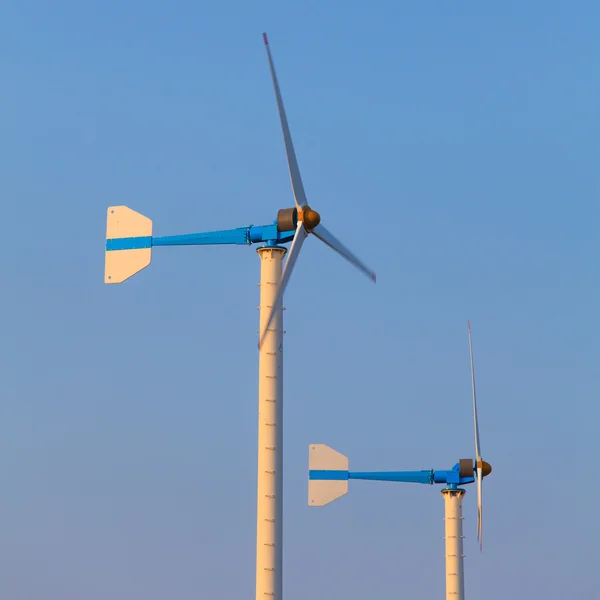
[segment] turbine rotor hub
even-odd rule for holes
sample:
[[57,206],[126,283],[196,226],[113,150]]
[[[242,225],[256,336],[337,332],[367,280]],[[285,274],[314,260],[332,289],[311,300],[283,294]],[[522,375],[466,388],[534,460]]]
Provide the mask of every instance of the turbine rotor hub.
[[298,215],[298,219],[303,222],[304,227],[308,231],[310,231],[319,225],[321,219],[320,214],[316,211],[312,209],[307,205],[303,209],[299,211]]

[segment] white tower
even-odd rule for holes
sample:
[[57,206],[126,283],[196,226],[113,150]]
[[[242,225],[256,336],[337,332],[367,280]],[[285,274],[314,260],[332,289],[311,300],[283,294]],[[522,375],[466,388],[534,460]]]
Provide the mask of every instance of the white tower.
[[[256,600],[281,600],[282,596],[283,471],[283,351],[282,310],[278,309],[273,317],[259,350],[258,440],[257,514],[256,585]],[[257,250],[261,261],[260,304],[260,332],[261,338],[275,302],[282,275],[282,261],[287,249],[279,247],[262,247]]]
[[464,600],[463,538],[463,530],[462,501],[466,490],[458,488],[452,489],[446,488],[441,491],[445,501],[445,551],[446,573],[446,600]]

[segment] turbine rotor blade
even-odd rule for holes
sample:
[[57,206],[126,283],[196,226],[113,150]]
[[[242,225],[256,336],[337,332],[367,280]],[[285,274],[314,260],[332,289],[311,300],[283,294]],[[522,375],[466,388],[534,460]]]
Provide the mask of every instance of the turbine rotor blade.
[[305,229],[303,223],[299,220],[297,227],[292,243],[290,247],[283,271],[280,285],[276,297],[261,335],[259,342],[259,349],[264,341],[264,338],[277,311],[281,309],[281,304],[285,290],[304,241],[308,234]]
[[296,207],[300,210],[308,204],[305,193],[299,169],[293,144],[277,78],[275,69],[270,50],[267,35],[263,32],[263,38],[267,53],[276,99],[282,129],[290,177]]
[[480,553],[482,550],[482,487],[483,477],[482,468],[478,466],[477,473],[477,485],[478,507],[478,517],[477,536],[480,546]]
[[360,270],[374,282],[376,282],[376,274],[363,263],[352,253],[322,225],[320,224],[310,231],[310,232]]
[[469,340],[470,362],[471,373],[472,391],[473,410],[474,420],[474,429],[475,441],[476,459],[478,462],[481,460],[478,421],[477,407],[476,396],[475,379],[473,355],[473,351],[471,334],[470,321],[468,321],[468,334]]
[[480,547],[480,551],[482,551],[482,494],[483,472],[483,464],[481,456],[477,409],[473,351],[470,321],[468,321],[468,332],[471,376],[474,423],[475,453],[476,453],[477,477],[477,506],[478,512],[477,533],[477,537]]

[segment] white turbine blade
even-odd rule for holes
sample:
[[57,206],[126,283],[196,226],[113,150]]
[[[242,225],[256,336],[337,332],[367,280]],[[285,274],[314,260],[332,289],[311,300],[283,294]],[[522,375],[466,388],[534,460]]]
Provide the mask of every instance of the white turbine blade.
[[478,466],[477,471],[477,491],[478,513],[477,540],[478,539],[480,546],[480,551],[482,551],[482,482],[483,478],[482,467]]
[[468,321],[468,331],[470,359],[473,405],[475,445],[477,474],[477,507],[478,511],[477,536],[480,546],[480,551],[482,551],[482,493],[483,471],[483,462],[481,456],[477,409],[475,381],[473,353],[472,340],[471,334],[470,321]]
[[376,274],[363,263],[353,254],[321,224],[320,224],[310,231],[312,233],[331,248],[355,266],[370,278],[374,282],[376,282]]
[[271,55],[266,33],[262,33],[266,49],[273,83],[275,91],[276,99],[283,135],[291,183],[295,202],[298,209],[305,207],[308,203],[306,197],[296,157],[292,140],[283,103],[273,61]]
[[280,285],[278,290],[277,295],[266,323],[264,329],[261,333],[261,337],[259,341],[259,349],[275,315],[277,310],[280,310],[284,292],[301,249],[302,245],[308,234],[301,221],[298,221],[297,228],[292,243],[290,247],[284,268]]
[[469,341],[470,361],[471,371],[472,393],[473,406],[474,424],[475,445],[476,455],[476,459],[479,463],[481,461],[480,444],[478,423],[478,419],[476,398],[475,379],[473,355],[473,351],[471,334],[470,321],[468,321],[468,333]]

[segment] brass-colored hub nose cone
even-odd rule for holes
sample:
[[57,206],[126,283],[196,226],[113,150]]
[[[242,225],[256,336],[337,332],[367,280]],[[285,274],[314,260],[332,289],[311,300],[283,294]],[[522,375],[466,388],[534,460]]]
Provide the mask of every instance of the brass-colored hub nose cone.
[[307,205],[303,210],[298,213],[298,219],[302,221],[305,228],[309,231],[313,229],[319,225],[321,219],[320,214],[312,209]]
[[492,472],[492,468],[490,464],[484,461],[482,461],[482,474],[484,478]]

